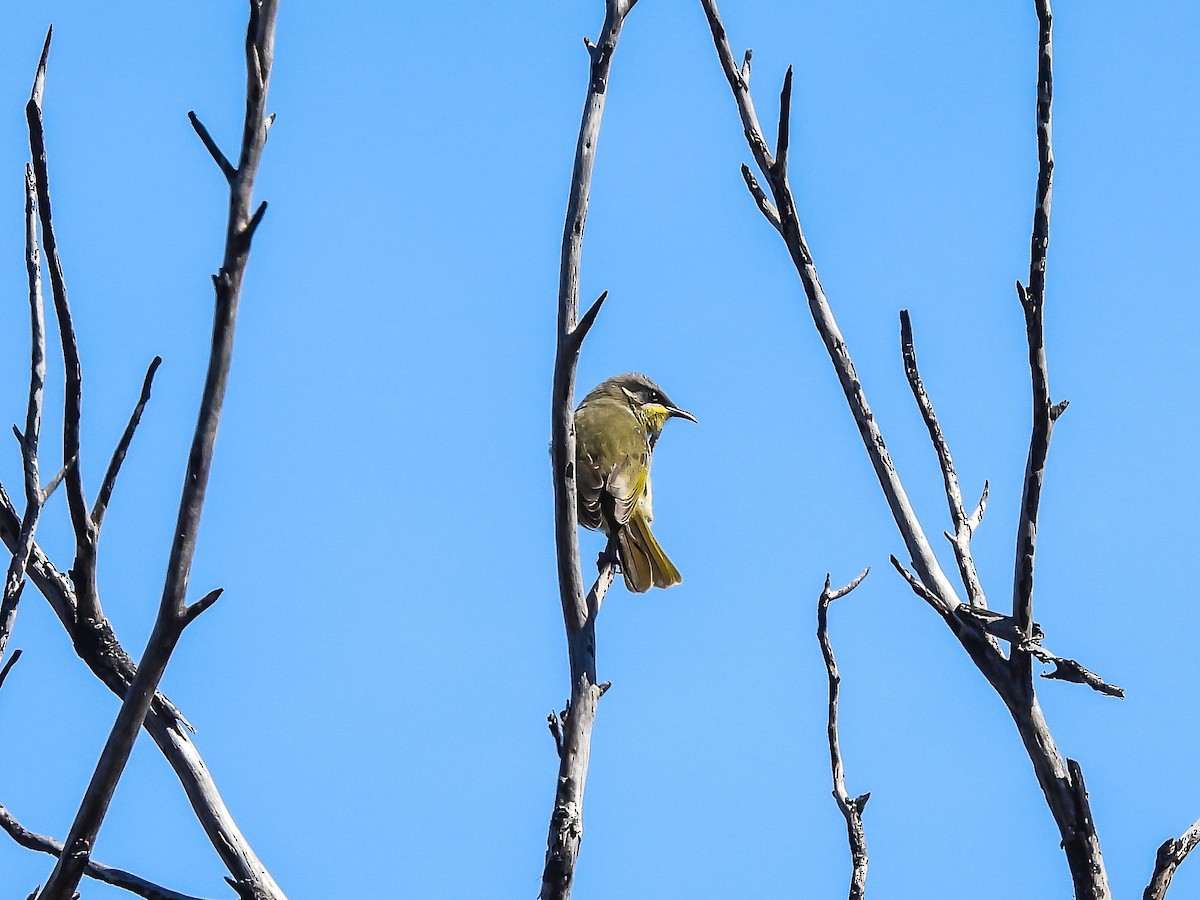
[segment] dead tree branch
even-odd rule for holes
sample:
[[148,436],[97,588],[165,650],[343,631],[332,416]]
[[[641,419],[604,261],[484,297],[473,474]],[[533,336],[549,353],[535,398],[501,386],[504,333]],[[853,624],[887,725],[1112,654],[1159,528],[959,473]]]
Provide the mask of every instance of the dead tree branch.
[[43,490],[40,481],[38,451],[46,374],[46,347],[44,305],[41,284],[40,254],[37,237],[37,187],[32,166],[27,166],[25,176],[26,263],[29,291],[31,342],[30,376],[24,432],[19,436],[24,474],[25,507],[0,599],[0,658],[2,658],[15,621],[17,609],[26,580],[26,571],[33,551],[35,531],[43,504],[53,486]]
[[846,821],[848,841],[851,854],[852,870],[849,891],[849,900],[863,900],[868,866],[868,856],[862,815],[870,795],[869,791],[852,799],[845,788],[845,776],[838,729],[838,710],[841,680],[828,631],[828,608],[831,603],[853,591],[870,572],[867,567],[854,580],[844,587],[831,591],[829,573],[818,600],[817,633],[828,675],[828,711],[827,734],[830,751],[834,798]]
[[[254,182],[268,127],[265,106],[273,54],[276,0],[251,0],[246,46],[247,66],[247,100],[241,152],[231,190],[223,264],[214,279],[216,302],[211,353],[198,420],[189,457],[162,598],[151,636],[64,844],[65,849],[40,895],[41,900],[69,900],[79,883],[117,783],[154,698],[157,686],[186,625],[191,619],[185,597],[213,455],[214,446],[230,368],[238,302],[253,235],[265,206],[251,213]],[[40,84],[44,79],[44,55],[31,104],[36,110],[40,126]],[[253,885],[266,896],[282,896],[265,883]]]
[[[900,310],[902,351],[907,379],[917,403],[936,451],[941,469],[952,522],[955,530],[954,534],[945,533],[953,546],[961,577],[971,606],[986,608],[987,602],[970,549],[970,543],[974,530],[982,519],[985,499],[980,500],[978,519],[968,517],[964,509],[962,495],[952,456],[934,408],[918,371],[910,317],[907,310]],[[987,485],[985,481],[983,497],[987,497]]]
[[715,0],[702,0],[721,65],[734,96],[750,150],[773,200],[742,167],[751,193],[765,218],[782,235],[804,288],[812,318],[824,342],[884,494],[910,556],[912,574],[893,557],[893,562],[916,592],[938,612],[984,676],[1002,698],[1016,724],[1060,833],[1078,900],[1106,900],[1111,894],[1079,764],[1060,756],[1033,689],[1029,660],[1036,653],[1055,666],[1054,676],[1085,682],[1097,689],[1112,688],[1077,665],[1076,669],[1038,647],[1032,615],[1032,576],[1037,514],[1050,427],[1066,405],[1049,403],[1042,324],[1053,156],[1050,141],[1051,69],[1051,14],[1049,0],[1034,0],[1039,24],[1038,128],[1039,170],[1029,289],[1020,289],[1026,316],[1035,399],[1035,420],[1018,537],[1011,654],[1005,658],[995,635],[961,611],[984,609],[984,594],[972,567],[964,565],[969,535],[981,520],[987,492],[974,513],[965,516],[946,444],[914,365],[910,332],[904,339],[910,381],[940,460],[955,527],[954,543],[970,605],[962,605],[939,565],[900,482],[822,288],[799,219],[786,168],[792,73],[788,72],[781,95],[778,140],[774,156],[769,152],[750,94],[746,77],[735,61]]
[[[127,871],[89,860],[84,873],[89,877],[128,891],[147,900],[198,900],[198,898],[168,889]],[[6,808],[0,805],[0,826],[16,843],[28,849],[58,857],[62,851],[62,844],[49,837],[32,832],[19,823]]]
[[917,573],[936,598],[942,615],[948,614],[961,602],[941,567],[916,516],[896,470],[820,281],[801,227],[786,168],[789,136],[787,117],[790,105],[792,75],[786,76],[780,102],[781,122],[775,156],[768,150],[748,86],[734,58],[715,0],[702,0],[721,64],[736,102],[750,150],[775,202],[764,205],[765,194],[756,187],[759,182],[742,169],[752,194],[764,215],[783,237],[803,285],[813,320],[825,345],[896,524],[901,533]]
[[598,138],[610,80],[611,65],[624,21],[637,0],[606,0],[606,14],[597,43],[585,39],[590,59],[589,79],[576,149],[561,250],[555,366],[553,376],[551,420],[551,459],[554,490],[556,546],[559,588],[567,640],[571,688],[570,702],[559,747],[559,768],[539,900],[565,900],[570,897],[583,832],[582,810],[596,707],[603,690],[597,683],[595,619],[613,574],[602,570],[591,593],[585,596],[580,571],[573,415],[576,369],[582,342],[606,298],[603,293],[580,320],[578,316],[582,247]]
[[1164,900],[1176,869],[1200,843],[1200,819],[1179,838],[1170,838],[1161,845],[1157,852],[1154,870],[1150,881],[1143,895],[1143,900]]

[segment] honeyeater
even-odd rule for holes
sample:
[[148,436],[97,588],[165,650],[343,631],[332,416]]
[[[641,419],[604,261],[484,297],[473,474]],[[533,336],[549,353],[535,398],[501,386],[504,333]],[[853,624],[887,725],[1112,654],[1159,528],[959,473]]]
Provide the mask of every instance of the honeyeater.
[[578,519],[588,528],[605,532],[613,543],[628,590],[641,593],[653,586],[667,588],[682,581],[681,575],[663,551],[649,528],[653,518],[650,473],[653,451],[666,420],[675,416],[696,422],[694,415],[674,405],[657,384],[641,374],[631,373],[607,379],[587,394],[575,412]]

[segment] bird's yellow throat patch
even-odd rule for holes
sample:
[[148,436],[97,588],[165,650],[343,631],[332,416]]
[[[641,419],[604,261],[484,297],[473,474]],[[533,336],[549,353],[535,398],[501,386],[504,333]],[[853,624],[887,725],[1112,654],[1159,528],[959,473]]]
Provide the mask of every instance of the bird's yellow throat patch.
[[649,430],[655,433],[660,432],[670,415],[669,409],[661,404],[654,403],[650,403],[641,407],[640,411],[644,419]]

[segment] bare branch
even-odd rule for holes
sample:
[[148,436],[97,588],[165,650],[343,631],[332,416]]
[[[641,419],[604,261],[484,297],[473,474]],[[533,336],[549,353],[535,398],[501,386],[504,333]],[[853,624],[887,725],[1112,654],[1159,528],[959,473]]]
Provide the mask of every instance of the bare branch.
[[[1037,140],[1039,165],[1031,242],[1029,284],[1027,288],[1017,282],[1018,294],[1025,317],[1033,399],[1032,428],[1021,502],[1016,544],[1013,590],[1013,616],[1027,632],[1033,619],[1035,557],[1039,509],[1054,416],[1049,389],[1043,318],[1054,162],[1052,143],[1052,15],[1049,0],[1035,0],[1039,26],[1037,98]],[[1032,679],[1030,660],[1026,654],[1014,653],[1011,660],[1015,675],[1021,682]]]
[[1106,682],[1099,676],[1072,659],[1057,656],[1035,641],[1027,641],[1020,645],[1021,651],[1029,653],[1040,661],[1055,666],[1052,671],[1043,673],[1042,677],[1053,680],[1062,680],[1087,685],[1097,692],[1120,699],[1125,697],[1124,689]]
[[571,342],[581,346],[597,317],[608,295],[605,290],[585,313],[571,333]]
[[931,400],[922,381],[917,364],[910,317],[907,310],[900,310],[902,353],[907,379],[937,454],[942,475],[952,523],[955,529],[954,535],[946,534],[953,546],[960,573],[970,604],[975,607],[987,607],[986,600],[970,549],[972,530],[963,507],[962,495],[950,450],[938,420]]
[[601,296],[580,321],[578,317],[582,246],[598,139],[610,78],[611,64],[624,21],[634,4],[631,0],[606,0],[606,14],[598,41],[588,45],[590,62],[589,79],[576,149],[561,248],[556,349],[552,391],[551,450],[558,577],[567,642],[571,684],[570,716],[565,721],[555,799],[548,832],[547,847],[539,900],[566,900],[570,897],[582,836],[582,806],[590,756],[592,728],[601,691],[597,683],[595,647],[595,620],[605,592],[612,579],[611,566],[606,580],[603,568],[590,595],[584,596],[579,554],[573,399],[577,364],[583,338],[596,318],[605,295]]
[[851,799],[845,787],[845,776],[838,729],[838,709],[841,680],[828,631],[828,608],[830,603],[853,591],[869,573],[869,567],[861,572],[851,583],[835,591],[830,591],[830,574],[826,576],[825,584],[818,600],[817,619],[817,635],[827,670],[828,680],[828,703],[827,736],[829,744],[834,797],[846,821],[852,864],[852,870],[848,900],[864,900],[868,858],[862,813],[870,796],[870,792]]
[[201,599],[190,605],[185,608],[183,621],[185,626],[191,623],[201,614],[211,607],[220,598],[223,593],[224,588],[217,588],[204,595]]
[[38,451],[46,373],[46,347],[44,309],[40,270],[40,256],[37,238],[37,188],[32,166],[27,165],[25,175],[26,262],[30,316],[30,376],[24,434],[19,436],[24,474],[25,508],[0,598],[0,657],[4,652],[13,627],[34,545],[34,536],[42,507],[48,494],[41,489],[40,482]]
[[21,657],[23,652],[19,647],[11,655],[0,670],[0,688],[2,688],[12,669]]
[[790,136],[791,102],[793,78],[793,68],[789,66],[784,81],[780,96],[780,105],[775,158],[772,168],[778,176],[786,179]]
[[[82,387],[81,365],[66,287],[53,224],[49,187],[48,170],[41,109],[52,30],[47,33],[26,112],[32,160],[37,192],[37,206],[63,356],[65,380],[63,424],[63,464],[67,471],[65,482],[72,525],[78,543],[86,542],[91,525],[84,495],[80,464],[80,438]],[[78,572],[76,578],[88,578],[88,572]],[[67,463],[75,459],[76,464],[68,468]]]
[[[219,792],[211,772],[187,733],[191,729],[181,711],[161,693],[156,693],[144,726],[176,774],[188,797],[197,818],[223,862],[240,884],[265,884],[271,887],[267,897],[283,897],[269,874],[238,827]],[[135,672],[134,663],[118,640],[106,618],[95,620],[77,616],[77,599],[72,584],[65,574],[57,570],[35,542],[28,570],[28,576],[49,603],[70,637],[75,651],[93,673],[118,697],[124,698]],[[0,485],[0,538],[10,549],[16,546],[19,522],[10,500]]]
[[744,180],[759,209],[776,230],[781,230],[782,226],[778,212],[759,184],[748,166],[743,163],[740,168]]
[[150,397],[153,378],[163,359],[157,355],[150,364],[145,375],[139,399],[133,411],[126,427],[114,451],[92,510],[92,518],[96,532],[99,533],[121,467],[126,456],[135,431]]
[[[824,343],[893,516],[904,540],[916,572],[939,612],[945,617],[961,602],[937,560],[895,468],[821,284],[801,226],[785,168],[779,166],[767,150],[748,89],[735,62],[715,0],[700,0],[708,20],[719,59],[736,101],[748,144],[763,177],[770,186],[779,223],[777,227],[787,246],[803,286],[814,323]],[[780,150],[785,156],[789,133],[786,124],[790,109],[791,77],[785,79],[781,102]],[[772,217],[760,203],[766,217],[774,225]]]
[[[747,87],[734,59],[714,0],[702,0],[720,62],[734,96],[750,150],[771,192],[780,222],[778,227],[803,285],[814,322],[828,352],[893,517],[904,540],[915,573],[892,561],[914,590],[938,611],[983,675],[1003,699],[1019,731],[1060,834],[1079,900],[1106,900],[1110,894],[1097,834],[1082,792],[1082,777],[1075,778],[1058,750],[1033,691],[1028,652],[1013,652],[1011,661],[1004,658],[994,635],[957,614],[962,604],[937,561],[898,476],[822,288],[799,219],[786,171],[778,171],[767,151]],[[1030,355],[1035,385],[1035,426],[1018,542],[1013,616],[1024,638],[1032,635],[1032,568],[1037,502],[1044,463],[1044,450],[1054,413],[1047,390],[1039,390],[1037,381],[1045,375],[1040,304],[1044,293],[1044,254],[1048,235],[1051,158],[1049,141],[1050,77],[1050,0],[1035,0],[1039,21],[1039,153],[1041,161],[1030,292],[1021,291],[1030,337]],[[974,527],[983,514],[982,506],[966,521]]]
[[1149,883],[1143,894],[1143,900],[1164,900],[1176,869],[1200,843],[1200,819],[1179,838],[1170,838],[1159,847],[1156,856],[1155,866]]
[[[147,900],[197,900],[197,898],[163,887],[129,872],[89,860],[85,872],[88,877],[128,891]],[[62,851],[62,844],[53,839],[30,831],[18,822],[5,807],[0,806],[0,826],[19,845],[28,849],[58,857]]]
[[[155,698],[157,686],[187,621],[185,594],[213,457],[214,446],[229,373],[238,303],[248,257],[253,187],[266,135],[265,106],[273,53],[277,0],[251,0],[246,42],[247,93],[242,145],[236,175],[231,185],[224,258],[216,282],[216,306],[211,354],[196,428],[189,457],[162,598],[148,645],[127,692],[64,845],[64,851],[41,894],[41,900],[67,900],[75,891],[134,741]],[[265,897],[283,897],[273,881],[256,873],[255,889]]]
[[220,149],[211,135],[194,111],[188,111],[188,118],[193,128],[228,182],[232,185],[237,173],[235,168]]

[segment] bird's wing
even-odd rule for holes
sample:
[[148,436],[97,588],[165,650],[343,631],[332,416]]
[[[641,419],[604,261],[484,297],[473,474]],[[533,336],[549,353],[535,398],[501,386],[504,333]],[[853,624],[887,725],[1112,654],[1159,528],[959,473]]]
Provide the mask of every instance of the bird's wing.
[[602,527],[603,519],[601,505],[601,494],[605,486],[605,480],[598,464],[590,455],[582,454],[577,456],[577,486],[579,518],[584,526],[595,530]]
[[649,452],[633,455],[625,455],[614,467],[607,480],[606,488],[613,507],[611,513],[617,523],[623,525],[628,521],[633,509],[638,505],[648,485],[649,467]]

